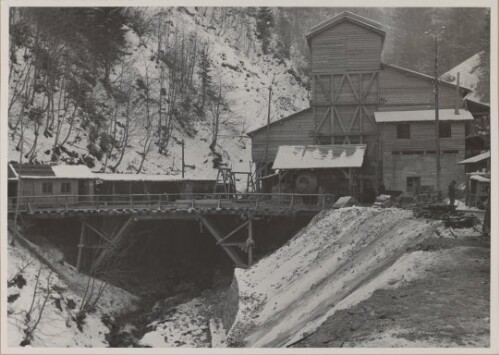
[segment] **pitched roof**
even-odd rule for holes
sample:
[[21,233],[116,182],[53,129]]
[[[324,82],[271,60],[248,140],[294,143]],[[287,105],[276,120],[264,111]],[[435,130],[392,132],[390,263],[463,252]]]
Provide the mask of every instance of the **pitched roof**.
[[20,167],[18,163],[11,163],[11,165],[17,175],[23,178],[48,178],[52,179],[57,178],[65,179],[69,178],[80,179],[94,179],[95,177],[93,173],[84,165],[53,165],[55,166],[36,164],[22,164]]
[[56,177],[50,165],[28,164],[23,164],[19,165],[18,163],[11,163],[12,168],[13,168],[18,176],[27,177],[31,176],[42,177]]
[[296,146],[279,146],[279,148],[272,169],[307,169],[330,168],[358,168],[362,166],[366,147],[365,143],[355,145],[318,145]]
[[475,163],[488,159],[490,159],[490,151],[486,151],[488,152],[485,152],[458,162],[458,164],[468,164]]
[[[300,114],[307,112],[305,111],[309,111],[313,108],[310,107],[308,108],[307,108],[292,114],[271,122],[269,126],[273,126],[279,123],[281,123],[289,119],[291,119],[295,117]],[[263,126],[257,128],[251,131],[247,132],[247,135],[251,137],[252,136],[259,131],[260,131],[267,127],[267,125],[263,125]]]
[[15,170],[14,169],[11,164],[8,164],[8,180],[17,180],[18,178],[18,176]]
[[382,28],[381,24],[369,19],[348,11],[345,11],[325,21],[320,23],[312,28],[306,36],[307,41],[310,42],[310,39],[320,33],[344,21],[348,21],[356,24],[366,28],[380,35],[384,38],[386,33]]
[[[405,68],[392,64],[385,63],[381,63],[381,66],[384,68],[392,69],[412,76],[432,81],[434,80],[434,77],[429,75]],[[446,81],[440,80],[439,78],[439,85],[454,88],[456,88],[457,85],[453,83]],[[460,85],[460,89],[461,89],[466,92],[471,92],[471,89],[463,85]]]
[[[389,111],[375,112],[375,121],[378,123],[405,122],[435,121],[435,110],[418,110],[414,111]],[[473,120],[473,117],[470,112],[463,109],[459,109],[459,114],[456,115],[454,109],[441,109],[439,112],[439,121],[460,121]]]

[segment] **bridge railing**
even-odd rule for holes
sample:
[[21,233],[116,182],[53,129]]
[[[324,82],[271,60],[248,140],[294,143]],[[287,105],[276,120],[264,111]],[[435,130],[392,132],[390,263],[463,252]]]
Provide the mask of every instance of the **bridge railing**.
[[9,212],[13,212],[17,206],[20,212],[30,212],[38,210],[71,209],[113,209],[126,208],[130,209],[139,208],[159,209],[164,208],[229,208],[238,207],[252,209],[320,210],[332,207],[336,199],[334,195],[326,194],[267,193],[165,193],[163,194],[125,194],[103,195],[64,195],[26,196],[20,197],[18,202],[15,198],[9,198]]

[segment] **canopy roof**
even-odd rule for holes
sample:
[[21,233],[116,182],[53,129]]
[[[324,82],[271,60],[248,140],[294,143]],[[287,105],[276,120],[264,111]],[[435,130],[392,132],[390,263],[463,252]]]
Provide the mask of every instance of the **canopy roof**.
[[[376,112],[374,113],[376,122],[379,123],[406,122],[435,121],[435,110],[417,110],[415,111],[390,111]],[[456,114],[454,109],[441,109],[439,112],[439,121],[460,121],[473,120],[473,117],[470,112],[463,109],[459,109],[459,114]]]
[[488,159],[490,159],[490,151],[488,151],[478,155],[468,158],[459,162],[458,164],[468,164],[475,163]]
[[490,183],[490,178],[489,178],[485,176],[479,175],[473,175],[469,177],[471,178],[469,179],[481,182]]
[[332,168],[360,168],[363,163],[366,147],[365,143],[355,145],[318,145],[296,146],[279,146],[277,154],[273,165],[273,169],[309,169]]

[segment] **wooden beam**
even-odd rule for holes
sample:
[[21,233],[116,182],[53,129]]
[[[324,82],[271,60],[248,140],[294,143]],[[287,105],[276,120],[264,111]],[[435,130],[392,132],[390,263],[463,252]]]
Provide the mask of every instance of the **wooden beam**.
[[255,244],[253,237],[253,219],[249,219],[248,234],[248,239],[246,243],[247,250],[248,256],[248,266],[251,266],[253,263],[253,251]]
[[360,98],[356,89],[355,90],[355,85],[353,84],[352,79],[351,79],[349,74],[346,74],[347,78],[348,81],[351,87],[355,97],[356,97],[358,103],[360,103]]
[[335,106],[334,109],[334,110],[336,114],[336,116],[338,119],[339,124],[341,129],[342,129],[342,132],[346,133],[346,131],[343,125],[343,123],[340,115],[339,114],[339,113],[336,108]]
[[319,76],[315,75],[323,93],[326,99],[327,97],[328,99],[328,101],[331,102],[331,93],[328,92],[323,85],[321,80]]
[[[199,218],[205,226],[210,232],[214,238],[218,241],[222,239],[221,233],[219,231],[215,226],[207,217],[203,216],[199,216]],[[227,246],[221,245],[224,250],[229,256],[235,264],[237,267],[242,268],[248,268],[247,267],[237,253],[233,250],[231,246]]]
[[113,241],[101,231],[87,222],[86,221],[82,221],[82,224],[87,227],[94,232],[99,236],[106,241],[111,244],[113,244]]
[[82,222],[80,234],[79,243],[77,247],[78,247],[77,263],[76,265],[77,271],[80,272],[81,270],[81,264],[83,251],[85,239],[85,223],[82,219]]
[[325,113],[321,119],[317,128],[317,132],[321,129],[331,109],[331,107],[328,107],[328,108]]
[[131,228],[135,220],[134,216],[130,216],[127,220],[122,226],[121,228],[112,239],[113,241],[112,248],[104,249],[91,266],[90,273],[91,274],[95,273],[103,262],[119,245],[127,235],[129,228]]
[[218,244],[222,244],[222,242],[223,242],[242,229],[249,224],[249,221],[246,221],[240,225],[228,234],[222,238],[216,243]]

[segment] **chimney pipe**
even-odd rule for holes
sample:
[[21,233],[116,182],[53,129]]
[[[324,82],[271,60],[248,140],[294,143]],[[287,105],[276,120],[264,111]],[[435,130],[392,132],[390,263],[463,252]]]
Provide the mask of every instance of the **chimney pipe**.
[[458,71],[457,76],[456,94],[455,97],[455,115],[459,115],[459,104],[460,106],[459,99],[459,92],[460,78],[460,74]]

